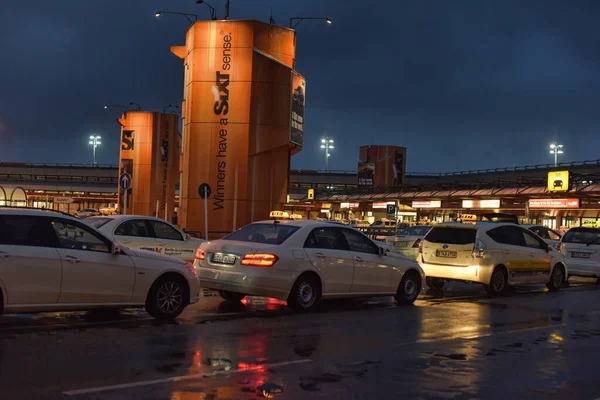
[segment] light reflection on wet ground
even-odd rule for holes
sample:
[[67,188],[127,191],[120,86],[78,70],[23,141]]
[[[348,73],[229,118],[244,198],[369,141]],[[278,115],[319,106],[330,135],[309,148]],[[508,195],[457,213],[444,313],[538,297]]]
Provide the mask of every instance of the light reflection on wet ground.
[[[175,324],[155,323],[139,311],[127,311],[119,315],[92,316],[86,313],[47,314],[33,317],[9,316],[0,320],[0,390],[11,398],[62,398],[61,392],[131,383],[138,385],[69,396],[75,399],[245,399],[270,398],[310,399],[483,398],[592,398],[600,397],[600,390],[595,388],[595,366],[600,355],[600,293],[595,286],[576,286],[557,293],[549,293],[539,288],[522,288],[500,298],[490,299],[475,286],[450,286],[443,294],[426,293],[411,307],[399,307],[389,298],[354,301],[327,302],[322,311],[310,314],[292,314],[281,301],[250,297],[243,303],[227,303],[216,297],[206,298],[185,312]],[[47,330],[4,330],[15,321],[32,321],[30,326],[43,325]],[[49,321],[58,321],[69,329],[55,328]]]

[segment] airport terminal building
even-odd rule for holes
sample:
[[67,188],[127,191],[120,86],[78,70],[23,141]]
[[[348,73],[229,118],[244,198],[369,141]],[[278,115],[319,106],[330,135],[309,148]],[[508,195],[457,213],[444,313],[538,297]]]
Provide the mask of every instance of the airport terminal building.
[[[404,221],[450,221],[464,214],[476,215],[487,212],[509,212],[517,215],[521,221],[542,224],[554,228],[580,226],[597,226],[600,215],[600,160],[553,164],[432,174],[404,174],[401,184],[378,186],[359,185],[359,172],[341,171],[290,170],[288,200],[281,208],[302,215],[306,218],[358,219],[372,221],[383,218],[394,218]],[[96,165],[0,163],[0,205],[25,205],[59,210],[72,213],[81,208],[100,208],[117,202],[118,166]],[[389,214],[389,206],[393,204],[393,213]]]

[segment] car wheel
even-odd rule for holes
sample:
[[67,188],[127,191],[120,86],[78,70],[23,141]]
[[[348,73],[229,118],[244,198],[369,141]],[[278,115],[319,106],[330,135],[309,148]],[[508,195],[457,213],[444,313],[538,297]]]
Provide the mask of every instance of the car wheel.
[[545,285],[549,290],[554,292],[559,291],[563,284],[565,280],[565,272],[563,266],[559,264],[555,266],[552,272],[550,277],[550,281]]
[[490,280],[490,284],[486,285],[486,290],[490,296],[494,296],[499,295],[506,291],[508,284],[508,279],[506,270],[502,267],[496,267],[494,271]]
[[413,271],[408,271],[404,276],[399,285],[395,298],[398,304],[407,305],[412,304],[416,300],[420,293],[421,287],[421,280],[417,273]]
[[321,286],[318,278],[310,275],[302,275],[295,283],[288,297],[287,301],[288,307],[296,311],[310,311],[315,309],[319,304],[321,297]]
[[426,278],[426,285],[430,288],[434,290],[442,290],[442,289],[445,284],[445,283],[441,278],[427,277]]
[[183,277],[172,276],[165,276],[160,278],[154,283],[149,292],[146,303],[146,311],[155,318],[163,320],[168,320],[176,318],[183,311],[187,304],[186,298],[189,298],[187,286]]
[[247,296],[244,294],[235,292],[227,291],[219,291],[219,295],[225,300],[227,301],[238,302],[245,298]]

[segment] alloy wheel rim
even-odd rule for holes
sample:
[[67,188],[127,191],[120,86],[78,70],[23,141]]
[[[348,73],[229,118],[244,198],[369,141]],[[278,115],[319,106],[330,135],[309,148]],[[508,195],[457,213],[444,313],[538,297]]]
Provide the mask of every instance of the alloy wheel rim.
[[415,281],[410,278],[405,281],[405,282],[404,288],[405,298],[410,299],[411,299],[415,296],[417,289],[417,285]]
[[306,282],[302,282],[298,289],[298,298],[300,302],[304,307],[308,307],[314,303],[315,297],[315,293],[314,295],[315,290],[313,288],[310,284]]
[[159,308],[162,312],[169,314],[175,311],[179,308],[182,303],[182,299],[183,299],[181,287],[177,284],[173,282],[166,282],[159,288],[158,293],[157,300]]
[[494,283],[493,281],[494,290],[497,292],[501,292],[504,288],[504,278],[503,274],[499,271],[494,276]]
[[562,286],[563,276],[562,270],[559,266],[558,268],[554,274],[553,279],[554,286],[559,287],[561,284]]

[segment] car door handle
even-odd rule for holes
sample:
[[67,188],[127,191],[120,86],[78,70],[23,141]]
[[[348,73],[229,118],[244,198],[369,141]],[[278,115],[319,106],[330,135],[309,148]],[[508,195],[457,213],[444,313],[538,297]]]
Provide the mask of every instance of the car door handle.
[[361,257],[357,256],[355,256],[354,259],[356,261],[362,262],[363,260]]
[[80,260],[76,257],[70,256],[66,256],[65,259],[69,262],[74,263],[78,263],[79,261]]
[[321,252],[317,253],[316,252],[316,256],[319,258],[325,258],[325,254],[323,253],[319,253]]

